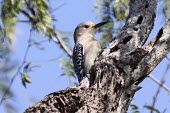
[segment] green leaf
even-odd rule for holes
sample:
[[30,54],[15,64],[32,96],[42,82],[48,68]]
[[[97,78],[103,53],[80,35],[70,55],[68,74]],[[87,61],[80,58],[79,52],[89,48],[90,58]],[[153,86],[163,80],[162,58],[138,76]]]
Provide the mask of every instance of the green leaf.
[[137,105],[133,104],[129,105],[131,106],[132,112],[133,113],[139,113],[139,107]]
[[34,47],[36,47],[41,50],[44,50],[46,48],[42,47],[42,46],[40,42],[35,42],[37,41],[32,40],[32,44],[36,46]]
[[31,66],[30,69],[32,72],[32,69],[37,68],[41,68],[43,66],[39,65],[33,65],[35,66]]
[[62,58],[60,61],[61,64],[64,71],[65,72],[60,75],[62,76],[67,75],[65,76],[76,78],[73,67],[73,64],[71,60],[69,59],[71,58]]
[[21,80],[24,87],[26,88],[26,83],[31,83],[31,79],[29,75],[26,73],[20,73],[21,77]]
[[21,76],[22,84],[26,89],[26,85],[25,78],[24,80]]
[[29,75],[25,73],[22,75],[24,76],[25,82],[30,83],[31,83],[31,79]]
[[5,33],[9,39],[10,43],[11,42],[14,40],[14,36],[15,26],[18,19],[18,15],[16,14],[18,14],[23,3],[22,0],[15,0],[15,3],[14,0],[4,0],[1,7],[1,17],[3,25],[5,32]]
[[161,112],[155,108],[154,107],[145,105],[144,108],[146,108],[152,111],[156,111],[154,112],[159,113]]
[[27,72],[30,71],[30,67],[32,63],[33,62],[29,62],[24,66],[23,71],[23,72]]
[[7,94],[5,98],[8,98],[13,96],[13,93],[9,90],[7,85],[2,83],[0,83],[0,93],[5,92],[7,92]]

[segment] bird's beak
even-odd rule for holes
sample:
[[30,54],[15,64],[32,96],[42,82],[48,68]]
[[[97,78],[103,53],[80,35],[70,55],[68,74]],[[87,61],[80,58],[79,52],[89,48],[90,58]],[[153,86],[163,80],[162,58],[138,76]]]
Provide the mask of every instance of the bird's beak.
[[107,23],[109,22],[102,22],[97,24],[96,25],[95,23],[94,28],[98,28],[106,24]]

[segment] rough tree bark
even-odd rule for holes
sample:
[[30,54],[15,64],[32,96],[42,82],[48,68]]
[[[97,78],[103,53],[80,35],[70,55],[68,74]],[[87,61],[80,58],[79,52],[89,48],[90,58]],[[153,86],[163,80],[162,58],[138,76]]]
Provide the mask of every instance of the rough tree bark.
[[133,97],[136,91],[137,91],[141,88],[137,85],[144,80],[147,75],[151,73],[151,72],[161,61],[168,53],[170,50],[170,20],[168,20],[165,26],[161,28],[157,35],[152,39],[152,41],[144,46],[145,43],[153,27],[156,13],[157,0],[130,0],[129,5],[130,5],[129,14],[127,18],[124,26],[121,31],[119,35],[112,40],[107,48],[106,48],[95,62],[95,64],[92,69],[95,76],[95,78],[91,78],[92,81],[89,87],[84,87],[80,85],[76,87],[70,87],[64,90],[52,93],[46,96],[45,98],[26,110],[25,113],[88,113],[126,113]]

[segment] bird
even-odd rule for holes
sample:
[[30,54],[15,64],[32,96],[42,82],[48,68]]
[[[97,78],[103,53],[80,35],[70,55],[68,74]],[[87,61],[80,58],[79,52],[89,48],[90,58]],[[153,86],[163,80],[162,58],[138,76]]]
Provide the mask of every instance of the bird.
[[93,65],[95,60],[98,56],[102,50],[102,48],[100,44],[95,38],[96,33],[99,27],[100,27],[107,23],[108,22],[103,22],[96,24],[90,21],[86,21],[79,24],[76,28],[74,32],[74,42],[75,44],[73,50],[73,56],[72,61],[73,59],[74,70],[77,76],[79,83],[83,80],[83,78],[87,76],[87,74],[90,74],[90,71]]

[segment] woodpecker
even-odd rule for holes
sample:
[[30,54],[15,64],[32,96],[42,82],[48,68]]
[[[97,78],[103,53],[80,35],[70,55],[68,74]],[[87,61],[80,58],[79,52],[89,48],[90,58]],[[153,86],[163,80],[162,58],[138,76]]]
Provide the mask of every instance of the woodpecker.
[[97,31],[99,27],[107,23],[108,22],[103,22],[96,24],[90,21],[86,21],[88,22],[83,22],[79,24],[76,28],[74,32],[74,39],[75,45],[73,49],[73,59],[74,69],[77,76],[79,82],[81,82],[83,78],[89,74],[91,68],[94,63],[94,61],[101,51],[102,50],[101,46],[97,40],[95,40],[95,36]]

